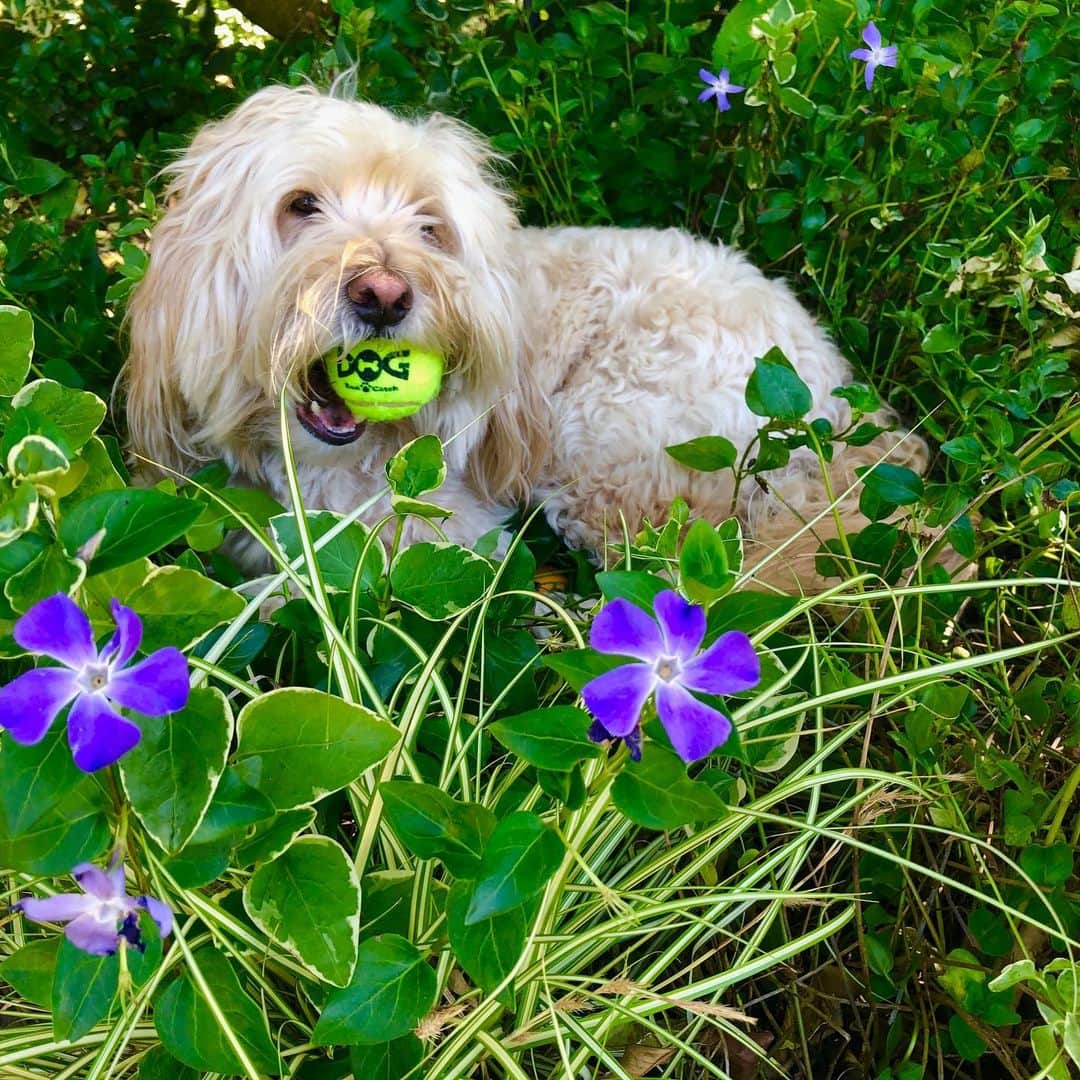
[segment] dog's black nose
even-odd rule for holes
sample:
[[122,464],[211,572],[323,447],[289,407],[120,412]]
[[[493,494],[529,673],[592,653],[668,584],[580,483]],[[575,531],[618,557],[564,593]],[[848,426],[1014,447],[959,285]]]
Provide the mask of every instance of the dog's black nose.
[[412,291],[407,281],[398,273],[385,269],[372,269],[349,281],[346,286],[346,294],[356,313],[365,321],[375,328],[383,328],[399,324],[411,309],[413,301]]

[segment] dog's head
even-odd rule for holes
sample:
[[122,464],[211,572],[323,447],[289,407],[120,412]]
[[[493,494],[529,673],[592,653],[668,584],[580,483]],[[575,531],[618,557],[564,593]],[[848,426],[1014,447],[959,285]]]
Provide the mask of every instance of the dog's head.
[[258,462],[280,446],[279,401],[283,390],[287,398],[291,439],[297,459],[327,466],[369,461],[391,435],[391,426],[357,423],[332,391],[316,363],[331,347],[371,337],[399,337],[446,356],[448,373],[443,394],[417,418],[422,427],[448,437],[513,392],[518,370],[517,302],[508,249],[516,224],[511,204],[489,168],[492,155],[478,135],[441,115],[408,122],[379,107],[304,89],[277,87],[261,90],[222,121],[205,126],[171,170],[167,211],[153,234],[150,267],[129,305],[128,415],[134,450],[152,461],[177,469],[209,457],[224,456],[237,468],[258,472]]

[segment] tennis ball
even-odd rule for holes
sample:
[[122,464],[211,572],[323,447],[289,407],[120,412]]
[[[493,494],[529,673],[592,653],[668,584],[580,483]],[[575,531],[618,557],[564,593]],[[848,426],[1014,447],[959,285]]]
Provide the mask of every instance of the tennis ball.
[[405,341],[393,339],[369,339],[356,343],[349,351],[333,353],[326,358],[326,369],[331,388],[339,395],[356,418],[372,421],[396,420],[412,415],[439,394],[444,364],[442,355],[420,349]]

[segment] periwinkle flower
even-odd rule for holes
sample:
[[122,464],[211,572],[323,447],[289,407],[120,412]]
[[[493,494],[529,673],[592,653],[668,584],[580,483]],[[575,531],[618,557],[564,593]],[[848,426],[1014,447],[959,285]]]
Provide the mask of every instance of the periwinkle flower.
[[849,58],[866,62],[865,75],[865,82],[868,90],[872,88],[877,67],[882,66],[893,68],[897,66],[898,47],[894,45],[883,46],[881,34],[872,20],[863,31],[862,38],[868,48],[855,49],[849,54]]
[[171,932],[173,921],[172,911],[161,901],[151,896],[128,896],[125,891],[125,870],[118,857],[114,856],[107,872],[90,863],[79,864],[72,871],[72,875],[82,890],[83,894],[60,894],[45,898],[27,898],[14,905],[13,910],[22,912],[27,918],[39,923],[66,923],[65,934],[74,946],[92,955],[111,955],[117,950],[120,936],[141,952],[145,949],[139,930],[138,913],[140,909],[147,910],[163,938]]
[[727,95],[731,93],[740,93],[744,91],[745,87],[731,83],[728,69],[721,69],[719,75],[714,75],[705,69],[699,69],[699,76],[706,85],[706,89],[699,94],[698,101],[703,102],[714,97],[719,111],[728,111],[731,107]]
[[596,740],[613,737],[626,741],[634,758],[640,757],[640,716],[649,695],[655,695],[656,712],[675,750],[684,761],[691,762],[709,754],[727,740],[733,727],[728,717],[695,697],[691,691],[714,695],[735,693],[755,686],[760,678],[760,661],[748,636],[739,631],[729,631],[703,652],[699,652],[706,630],[706,612],[670,589],[659,593],[653,601],[655,619],[625,599],[612,600],[597,616],[590,631],[590,646],[601,653],[630,656],[641,662],[623,665],[588,682],[582,689],[583,702],[596,721],[590,734]]
[[65,594],[57,594],[37,603],[15,623],[13,638],[26,651],[58,661],[63,667],[40,667],[25,673],[0,690],[0,722],[18,743],[29,745],[40,741],[61,711],[70,704],[66,729],[76,765],[88,773],[113,763],[137,743],[142,735],[137,725],[116,711],[116,705],[155,717],[183,709],[189,696],[188,664],[180,650],[170,647],[160,649],[133,666],[127,667],[142,639],[142,624],[137,614],[114,599],[110,605],[117,629],[103,650],[96,650],[91,624],[85,613]]

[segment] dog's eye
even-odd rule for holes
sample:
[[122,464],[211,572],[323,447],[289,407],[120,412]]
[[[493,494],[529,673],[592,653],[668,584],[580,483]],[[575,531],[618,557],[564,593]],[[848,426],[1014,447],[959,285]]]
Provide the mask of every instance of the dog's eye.
[[310,193],[304,192],[294,197],[289,204],[289,211],[301,217],[307,217],[319,212],[320,208],[316,196]]
[[429,223],[421,226],[421,233],[425,241],[435,247],[443,247],[443,241],[438,226]]

